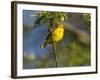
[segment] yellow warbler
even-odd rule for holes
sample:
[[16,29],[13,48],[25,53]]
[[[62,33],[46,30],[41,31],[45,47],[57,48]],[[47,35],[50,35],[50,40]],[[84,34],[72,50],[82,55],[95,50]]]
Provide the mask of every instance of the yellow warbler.
[[48,35],[45,39],[44,43],[40,45],[41,48],[45,48],[47,45],[48,44],[52,44],[52,38],[54,42],[58,42],[62,40],[64,35],[64,29],[63,25],[58,25],[60,26],[56,26],[58,27],[54,29],[53,32]]

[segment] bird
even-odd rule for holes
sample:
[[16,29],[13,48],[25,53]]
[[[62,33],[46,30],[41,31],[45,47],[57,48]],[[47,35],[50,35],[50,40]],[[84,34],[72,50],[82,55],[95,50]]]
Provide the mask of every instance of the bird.
[[64,26],[61,24],[59,25],[50,33],[46,36],[45,40],[40,46],[41,48],[45,48],[48,44],[52,44],[54,41],[56,43],[61,41],[63,39],[64,33]]

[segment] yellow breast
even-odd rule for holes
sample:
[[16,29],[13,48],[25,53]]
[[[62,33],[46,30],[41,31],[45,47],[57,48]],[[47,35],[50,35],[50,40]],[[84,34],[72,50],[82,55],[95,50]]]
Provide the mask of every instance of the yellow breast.
[[58,41],[62,40],[64,33],[64,29],[63,28],[59,28],[58,26],[58,28],[54,30],[53,35],[53,40],[56,42],[60,42]]

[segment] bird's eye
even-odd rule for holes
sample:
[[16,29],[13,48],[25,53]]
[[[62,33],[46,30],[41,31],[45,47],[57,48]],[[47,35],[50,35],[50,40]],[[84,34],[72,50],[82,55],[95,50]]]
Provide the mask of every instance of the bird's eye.
[[60,27],[63,28],[62,24]]

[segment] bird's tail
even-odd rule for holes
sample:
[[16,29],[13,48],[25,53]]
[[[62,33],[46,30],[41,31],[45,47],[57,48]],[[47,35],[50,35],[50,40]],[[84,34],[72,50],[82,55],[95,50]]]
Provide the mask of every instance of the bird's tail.
[[45,42],[40,45],[41,48],[45,48],[47,46],[47,42]]

